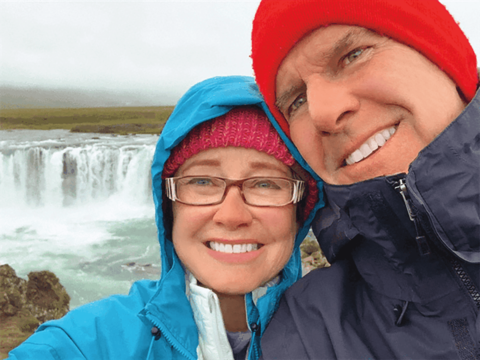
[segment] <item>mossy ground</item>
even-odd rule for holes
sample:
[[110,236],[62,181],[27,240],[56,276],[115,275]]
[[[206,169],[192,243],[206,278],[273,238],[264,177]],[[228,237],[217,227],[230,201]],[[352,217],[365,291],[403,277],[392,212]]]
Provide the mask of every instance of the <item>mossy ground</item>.
[[31,316],[28,314],[20,314],[12,317],[0,315],[0,359],[4,359],[8,356],[8,352],[19,345],[30,336],[33,331],[24,332],[20,329],[25,328],[24,323],[30,321]]
[[126,107],[92,108],[64,109],[57,108],[35,109],[4,109],[0,110],[0,130],[17,129],[30,129],[41,130],[66,129],[75,132],[79,132],[112,133],[124,135],[129,134],[159,134],[163,128],[166,121],[174,109],[174,106],[161,106],[159,107]]

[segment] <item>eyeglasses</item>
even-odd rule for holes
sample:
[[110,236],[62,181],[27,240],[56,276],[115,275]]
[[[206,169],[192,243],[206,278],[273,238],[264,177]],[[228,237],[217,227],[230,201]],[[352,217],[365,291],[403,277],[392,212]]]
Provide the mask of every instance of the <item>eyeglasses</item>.
[[243,199],[246,204],[261,207],[277,207],[284,206],[291,203],[298,203],[304,197],[305,187],[304,181],[286,178],[276,177],[252,177],[238,180],[207,176],[186,176],[182,177],[173,177],[165,179],[166,189],[166,195],[170,200],[189,205],[210,205],[219,204],[223,202],[226,196],[226,190],[231,186],[236,186],[240,188]]

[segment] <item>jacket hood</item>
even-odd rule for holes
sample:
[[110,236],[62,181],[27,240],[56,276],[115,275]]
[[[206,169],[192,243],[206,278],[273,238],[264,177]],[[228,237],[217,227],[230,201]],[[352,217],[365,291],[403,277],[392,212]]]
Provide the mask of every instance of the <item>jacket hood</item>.
[[[225,114],[237,106],[252,105],[260,107],[266,114],[276,129],[280,129],[269,111],[260,94],[253,78],[242,76],[228,76],[211,78],[195,85],[180,99],[165,126],[158,141],[152,165],[152,184],[161,257],[161,277],[158,285],[159,289],[146,308],[147,313],[154,314],[155,318],[164,320],[169,318],[173,319],[177,316],[183,321],[173,320],[170,325],[176,337],[180,337],[180,341],[187,341],[192,338],[187,333],[193,330],[194,325],[190,320],[191,316],[183,305],[189,308],[187,299],[178,299],[165,296],[165,288],[175,291],[184,292],[185,286],[185,276],[179,260],[175,252],[169,233],[165,227],[163,209],[163,188],[162,173],[165,163],[174,147],[180,143],[193,128],[202,123]],[[290,140],[279,130],[281,137],[298,163],[311,174],[317,183],[320,198],[315,207],[297,233],[294,250],[282,273],[282,279],[279,284],[270,288],[258,300],[258,294],[246,294],[246,301],[249,319],[262,324],[262,333],[278,304],[280,297],[288,287],[301,277],[301,263],[299,247],[309,230],[315,211],[323,205],[322,196],[322,182],[306,163]],[[190,324],[192,328],[188,330],[186,324]],[[162,332],[170,332],[163,327]],[[177,329],[175,324],[182,324]],[[184,302],[182,306],[178,306],[180,302]],[[191,344],[191,349],[196,344]]]
[[[260,94],[253,78],[244,76],[231,76],[227,77],[217,77],[206,80],[193,86],[179,101],[167,122],[158,141],[152,165],[152,184],[155,207],[158,236],[161,248],[162,266],[162,274],[169,271],[173,259],[176,255],[168,251],[171,241],[165,228],[162,205],[163,201],[163,187],[162,174],[164,165],[174,147],[180,143],[193,128],[202,123],[225,114],[234,108],[239,106],[254,105],[259,107],[265,112],[285,143],[297,162],[317,181],[319,187],[323,186],[322,182],[301,156],[291,141],[285,136],[269,111]],[[295,248],[299,247],[307,233],[316,210],[323,205],[320,192],[320,200],[297,233]],[[301,275],[301,266],[291,259],[286,267],[296,276]],[[296,269],[291,268],[294,262]]]

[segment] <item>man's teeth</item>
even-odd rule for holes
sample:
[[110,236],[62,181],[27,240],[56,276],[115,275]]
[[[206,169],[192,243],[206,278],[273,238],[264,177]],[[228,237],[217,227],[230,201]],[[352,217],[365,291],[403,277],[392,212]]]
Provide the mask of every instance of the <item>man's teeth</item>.
[[384,130],[374,135],[370,138],[358,149],[348,156],[346,160],[346,164],[349,165],[356,163],[366,158],[370,155],[380,147],[384,145],[396,131],[396,127],[392,127]]
[[244,253],[252,251],[256,251],[258,248],[258,244],[227,244],[216,242],[210,241],[209,245],[211,249],[219,252],[230,253]]

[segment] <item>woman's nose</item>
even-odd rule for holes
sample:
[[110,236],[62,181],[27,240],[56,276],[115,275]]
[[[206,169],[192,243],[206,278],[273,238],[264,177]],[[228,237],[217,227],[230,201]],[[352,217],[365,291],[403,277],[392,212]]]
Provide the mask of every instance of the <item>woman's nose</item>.
[[224,201],[220,204],[218,209],[215,214],[213,220],[218,223],[230,229],[234,229],[243,226],[247,226],[251,223],[253,218],[248,205],[244,201],[240,188],[236,186],[232,186],[226,190],[226,195]]
[[336,134],[343,131],[351,115],[359,109],[360,103],[357,97],[352,94],[350,87],[346,84],[342,82],[328,80],[321,77],[317,77],[308,82],[307,87],[308,110],[310,118],[317,130],[329,134]]

